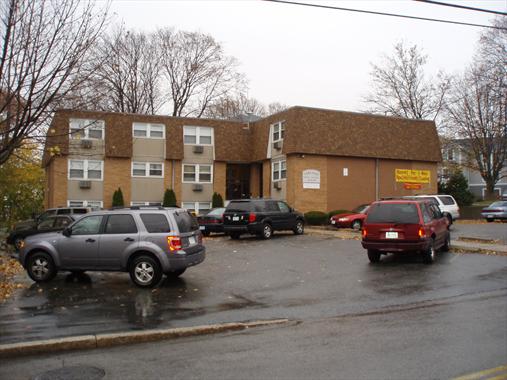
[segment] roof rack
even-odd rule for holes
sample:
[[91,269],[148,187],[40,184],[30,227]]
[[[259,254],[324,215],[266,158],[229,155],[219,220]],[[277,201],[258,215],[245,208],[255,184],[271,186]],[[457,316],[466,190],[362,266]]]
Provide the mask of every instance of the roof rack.
[[128,209],[132,210],[149,209],[165,210],[167,208],[165,208],[161,206],[152,206],[146,205],[148,206],[131,206],[127,207],[123,206],[118,206],[110,208],[109,210],[121,210]]

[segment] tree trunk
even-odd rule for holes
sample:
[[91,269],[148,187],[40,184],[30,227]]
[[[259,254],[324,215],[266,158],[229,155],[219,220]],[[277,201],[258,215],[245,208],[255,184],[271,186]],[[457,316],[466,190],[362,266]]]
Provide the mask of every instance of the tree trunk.
[[497,199],[497,195],[494,190],[495,184],[493,181],[489,180],[490,181],[486,181],[486,189],[484,197],[485,200],[495,200]]

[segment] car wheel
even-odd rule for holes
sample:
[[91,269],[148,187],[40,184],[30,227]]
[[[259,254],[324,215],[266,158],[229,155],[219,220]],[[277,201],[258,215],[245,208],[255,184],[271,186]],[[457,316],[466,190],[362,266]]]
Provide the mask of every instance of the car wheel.
[[486,219],[488,223],[490,223],[494,221],[494,219],[488,218]]
[[173,271],[166,273],[167,278],[170,279],[175,279],[179,277],[181,275],[186,271],[186,268],[182,268],[184,269],[178,269],[180,270]]
[[450,248],[451,240],[451,236],[449,232],[446,237],[445,242],[441,249],[444,252],[448,252]]
[[380,261],[381,253],[377,250],[368,249],[367,252],[368,257],[370,262],[373,263],[377,263]]
[[423,262],[426,264],[432,264],[435,260],[436,256],[436,252],[434,247],[434,243],[432,242],[430,245],[430,247],[424,251],[423,252]]
[[240,238],[240,234],[238,233],[230,233],[230,235],[231,239],[232,239],[236,240]]
[[264,222],[261,235],[263,239],[269,239],[272,237],[273,231],[271,224],[265,223]]
[[304,232],[304,225],[303,221],[299,220],[298,220],[293,230],[294,234],[298,235],[302,235]]
[[20,237],[16,237],[13,244],[16,251],[18,251],[22,248],[24,240]]
[[203,236],[208,237],[210,236],[210,232],[208,231],[202,231]]
[[53,279],[57,275],[57,270],[53,260],[51,256],[45,252],[35,252],[29,256],[27,263],[27,272],[29,276],[33,281],[38,282],[47,282]]
[[71,273],[72,275],[79,276],[83,275],[86,272],[83,270],[72,270]]
[[359,231],[361,228],[362,224],[360,220],[355,220],[352,224],[352,228],[357,231]]
[[130,267],[129,271],[131,279],[137,286],[142,287],[153,287],[157,285],[160,281],[162,277],[162,271],[160,265],[156,260],[149,256],[143,255],[134,259]]

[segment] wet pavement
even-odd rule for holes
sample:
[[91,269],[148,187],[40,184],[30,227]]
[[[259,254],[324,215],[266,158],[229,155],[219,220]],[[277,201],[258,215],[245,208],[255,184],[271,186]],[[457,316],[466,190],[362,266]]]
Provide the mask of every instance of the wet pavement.
[[351,315],[399,305],[438,301],[466,295],[482,294],[507,290],[507,257],[494,256],[441,254],[434,265],[424,265],[418,256],[385,256],[379,265],[370,265],[359,241],[338,239],[326,236],[279,234],[269,241],[247,238],[236,241],[223,237],[206,239],[208,254],[204,263],[190,269],[178,280],[164,282],[156,289],[139,289],[131,283],[128,274],[112,273],[88,273],[78,277],[63,273],[48,284],[34,284],[26,277],[28,288],[20,290],[13,298],[0,305],[0,344],[68,336],[155,328],[182,327],[215,323],[277,318],[304,319]]
[[458,222],[452,225],[451,230],[453,239],[463,237],[485,239],[495,240],[502,244],[507,244],[507,222],[501,222],[497,221],[493,223],[472,223],[462,224]]

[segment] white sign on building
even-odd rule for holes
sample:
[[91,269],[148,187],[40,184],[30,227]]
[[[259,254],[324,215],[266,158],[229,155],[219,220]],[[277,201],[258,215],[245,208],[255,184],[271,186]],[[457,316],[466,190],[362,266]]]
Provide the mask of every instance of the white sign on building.
[[320,189],[320,172],[319,170],[311,169],[307,169],[302,172],[303,188],[306,189]]

